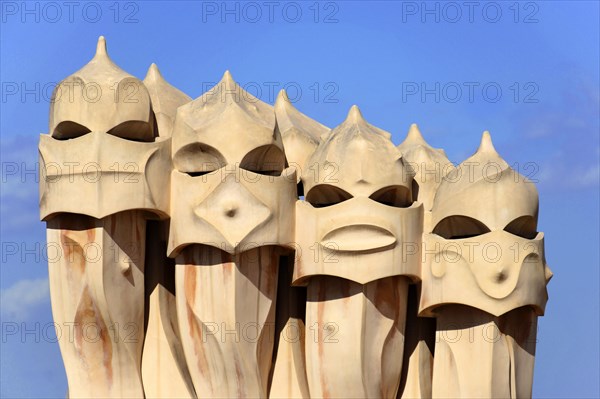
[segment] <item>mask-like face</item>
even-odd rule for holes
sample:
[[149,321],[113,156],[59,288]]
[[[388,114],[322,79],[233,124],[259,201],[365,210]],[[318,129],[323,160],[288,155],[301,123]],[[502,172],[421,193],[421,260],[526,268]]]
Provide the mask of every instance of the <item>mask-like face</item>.
[[460,239],[445,239],[435,234],[425,234],[423,245],[423,279],[428,283],[423,285],[420,306],[422,313],[431,315],[437,305],[453,303],[462,304],[479,308],[497,317],[515,308],[532,305],[538,314],[543,314],[547,298],[546,284],[552,274],[545,261],[543,234],[539,233],[531,240],[500,230],[476,236]]
[[168,194],[170,163],[170,141],[155,137],[154,118],[148,93],[142,82],[119,69],[107,56],[104,38],[100,38],[94,58],[85,67],[59,84],[55,90],[50,112],[50,135],[41,135],[39,148],[40,158],[40,212],[43,220],[62,212],[83,214],[99,218],[122,211],[137,209],[146,209],[155,213],[160,217],[168,217]]
[[353,107],[344,123],[335,129],[317,149],[306,165],[302,179],[306,195],[305,201],[298,201],[296,208],[298,223],[296,227],[296,240],[303,251],[298,257],[294,273],[294,284],[303,284],[312,275],[330,275],[345,278],[363,284],[385,277],[400,275],[419,276],[420,260],[418,253],[422,230],[422,205],[412,201],[411,186],[412,176],[405,168],[399,153],[389,139],[389,134],[365,122],[357,108]]
[[432,215],[435,226],[432,233],[424,235],[422,251],[423,255],[423,279],[420,309],[422,315],[432,315],[437,306],[454,303],[476,307],[497,316],[522,306],[532,306],[539,315],[543,314],[547,298],[546,285],[552,275],[545,261],[543,234],[536,231],[538,202],[537,193],[531,183],[511,169],[494,150],[487,132],[478,152],[458,167],[440,186],[436,195]]
[[222,80],[216,87],[199,98],[178,109],[173,132],[173,164],[171,196],[177,206],[172,209],[168,252],[173,258],[186,246],[192,244],[203,244],[216,247],[232,254],[265,245],[291,245],[293,238],[293,205],[296,199],[296,177],[293,171],[284,170],[285,160],[281,138],[275,131],[275,118],[272,108],[241,89],[227,72]]
[[74,213],[92,216],[99,219],[118,212],[137,209],[147,209],[162,218],[168,217],[170,154],[170,140],[163,140],[150,143],[139,143],[113,136],[104,132],[92,132],[77,138],[66,141],[54,139],[47,135],[41,135],[39,147],[40,157],[40,209],[41,219],[45,220],[57,213]]

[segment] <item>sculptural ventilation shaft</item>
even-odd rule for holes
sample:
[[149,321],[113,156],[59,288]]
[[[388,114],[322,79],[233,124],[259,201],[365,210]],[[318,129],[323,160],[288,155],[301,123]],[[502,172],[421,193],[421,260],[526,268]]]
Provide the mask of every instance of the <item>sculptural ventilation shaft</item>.
[[355,105],[343,123],[331,130],[296,110],[282,90],[273,108],[242,90],[227,71],[215,87],[194,100],[166,82],[153,63],[143,82],[119,69],[107,55],[104,39],[100,38],[95,56],[86,66],[61,82],[54,91],[48,134],[40,137],[40,213],[47,226],[47,241],[62,252],[49,263],[53,317],[60,328],[73,327],[74,335],[58,335],[71,397],[370,397],[404,398],[455,397],[531,397],[537,316],[543,315],[551,273],[544,260],[543,234],[537,232],[538,197],[534,185],[509,167],[495,150],[486,131],[477,152],[458,167],[424,141],[416,125],[412,125],[405,141],[395,148],[390,134],[366,122]]

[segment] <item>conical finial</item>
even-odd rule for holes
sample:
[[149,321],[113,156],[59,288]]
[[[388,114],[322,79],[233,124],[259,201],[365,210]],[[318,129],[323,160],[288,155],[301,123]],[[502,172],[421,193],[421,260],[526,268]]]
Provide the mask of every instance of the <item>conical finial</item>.
[[290,101],[286,91],[282,88],[279,92],[274,105],[275,110],[279,112],[289,112],[290,108],[294,108]]
[[354,123],[364,122],[364,119],[360,110],[358,106],[357,105],[353,105],[350,109],[346,119],[346,121],[350,121]]
[[145,77],[144,80],[164,80],[164,79],[160,71],[155,63],[152,63],[149,68]]
[[477,151],[478,153],[485,152],[492,152],[497,153],[492,142],[491,136],[489,132],[490,131],[484,131],[482,137],[480,145]]
[[224,85],[226,89],[233,88],[237,85],[237,84],[233,78],[233,77],[229,70],[226,70],[224,73],[220,83]]
[[108,55],[107,50],[106,41],[104,36],[100,36],[98,39],[96,51],[94,58],[109,58]]
[[424,139],[416,123],[412,123],[414,124],[411,124],[407,135],[407,140],[409,140],[415,142],[420,142],[424,144],[426,144]]
[[286,91],[283,89],[279,91],[274,107],[279,130],[283,133],[292,128],[296,128],[296,132],[301,132],[316,142],[320,141],[322,135],[326,135],[330,132],[329,128],[312,119],[298,111],[291,102]]
[[290,104],[291,104],[289,98],[285,89],[281,89],[279,92],[275,102],[275,106],[277,106],[279,104],[283,105]]
[[416,123],[412,123],[414,124],[411,124],[406,138],[405,139],[402,144],[421,145],[428,146],[428,145],[424,139]]

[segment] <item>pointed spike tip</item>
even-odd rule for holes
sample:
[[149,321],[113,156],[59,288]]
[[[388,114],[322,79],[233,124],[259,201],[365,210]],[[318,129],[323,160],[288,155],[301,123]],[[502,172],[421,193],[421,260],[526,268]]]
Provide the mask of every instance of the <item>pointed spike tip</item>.
[[289,103],[290,101],[286,91],[284,90],[286,89],[281,89],[278,94],[276,101],[277,102],[282,102]]
[[416,123],[412,123],[414,124],[411,124],[406,138],[405,141],[413,143],[423,144],[423,145],[427,144],[424,139]]
[[289,110],[292,105],[285,90],[281,89],[278,94],[275,102],[274,106],[276,110],[279,110],[279,112],[287,112],[287,110]]
[[477,152],[496,152],[495,148],[493,144],[491,136],[489,132],[490,131],[484,131],[482,135],[481,142]]
[[96,52],[95,57],[98,57],[103,56],[108,57],[106,41],[104,36],[99,36],[97,44]]
[[226,70],[223,75],[222,80],[227,81],[234,81],[233,77],[230,71],[228,70]]
[[223,85],[222,86],[222,89],[229,90],[234,90],[237,84],[233,78],[232,73],[228,70],[226,70],[223,75],[221,81],[219,82],[219,86]]
[[364,120],[361,112],[358,106],[357,105],[353,105],[350,109],[346,119],[353,122],[353,123],[357,123],[363,120]]
[[160,71],[155,63],[152,63],[149,68],[146,75],[145,79],[150,79],[148,78],[155,79],[162,79],[162,75]]

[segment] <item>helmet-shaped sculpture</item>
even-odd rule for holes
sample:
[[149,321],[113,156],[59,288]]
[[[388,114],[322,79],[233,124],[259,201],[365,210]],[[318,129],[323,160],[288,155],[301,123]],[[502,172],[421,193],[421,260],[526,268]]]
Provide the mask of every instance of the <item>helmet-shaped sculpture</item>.
[[430,315],[435,307],[447,303],[457,303],[476,307],[497,316],[519,307],[529,305],[534,307],[538,314],[542,315],[547,300],[546,283],[551,275],[544,258],[543,233],[537,233],[538,195],[533,183],[513,170],[498,154],[492,144],[489,133],[485,132],[477,152],[448,174],[439,187],[435,197],[432,213],[433,234],[426,234],[424,238],[424,255],[425,264],[423,270],[424,279],[420,310]]
[[148,90],[141,81],[122,70],[107,56],[105,38],[100,37],[95,56],[87,65],[64,80],[55,88],[50,109],[49,135],[41,135],[39,150],[40,154],[40,204],[41,218],[46,219],[57,213],[64,212],[83,214],[99,218],[126,210],[145,209],[157,214],[161,219],[167,217],[169,194],[164,188],[169,186],[170,148],[168,141],[157,137],[154,115]]
[[[420,262],[418,251],[422,229],[422,205],[413,202],[411,190],[413,175],[403,162],[400,151],[391,142],[389,133],[367,123],[357,107],[353,106],[344,122],[333,130],[319,146],[306,164],[302,177],[306,199],[297,203],[297,218],[304,223],[297,226],[296,239],[303,248],[303,256],[299,258],[294,271],[295,284],[303,284],[308,277],[321,274],[345,278],[362,284],[382,278],[397,275],[419,276]],[[315,244],[314,250],[321,252],[319,256],[310,256],[309,248]]]
[[172,210],[171,230],[169,240],[169,255],[175,257],[184,246],[195,243],[214,246],[232,254],[242,252],[250,246],[291,244],[293,235],[293,205],[296,198],[296,177],[283,174],[286,162],[281,138],[275,128],[275,119],[273,108],[242,90],[227,71],[217,86],[192,102],[178,108],[173,132],[172,145],[174,168],[172,179],[172,198],[177,199],[177,207]]

